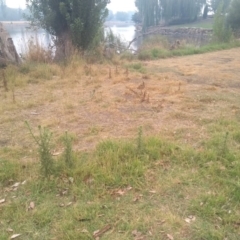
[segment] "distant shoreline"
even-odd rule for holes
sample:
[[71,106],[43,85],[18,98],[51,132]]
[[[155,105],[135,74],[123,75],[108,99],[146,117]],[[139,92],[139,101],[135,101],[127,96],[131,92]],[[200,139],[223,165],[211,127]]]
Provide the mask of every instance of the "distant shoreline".
[[1,22],[6,30],[11,32],[13,31],[17,31],[19,29],[25,29],[30,27],[30,22],[26,21],[1,21]]
[[28,21],[1,21],[1,22],[5,27],[12,26],[30,26],[30,22]]
[[118,21],[107,21],[104,23],[104,27],[112,27],[116,26],[117,27],[127,27],[134,26],[135,24],[134,22],[130,22]]
[[[8,28],[23,27],[21,28],[26,27],[30,27],[30,22],[28,21],[0,21],[3,23],[4,27]],[[129,27],[134,25],[134,22],[115,21],[107,21],[104,23],[104,27],[109,28],[107,27],[112,27],[116,26],[117,27]]]
[[28,21],[1,21],[1,23],[6,24],[26,24],[31,22]]

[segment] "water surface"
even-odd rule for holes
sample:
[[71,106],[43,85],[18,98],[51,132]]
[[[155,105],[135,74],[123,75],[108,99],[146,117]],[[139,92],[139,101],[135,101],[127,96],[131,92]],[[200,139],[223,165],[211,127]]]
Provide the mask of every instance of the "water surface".
[[[29,41],[33,41],[34,42],[38,41],[40,45],[45,47],[46,48],[52,43],[51,36],[50,34],[46,33],[46,31],[42,30],[33,30],[28,27],[28,23],[24,22],[20,22],[18,23],[12,22],[14,23],[8,23],[4,24],[4,25],[8,31],[11,36],[13,40],[18,53],[23,53],[27,51]],[[134,37],[135,32],[135,28],[134,25],[123,26],[119,26],[113,25],[115,26],[107,27],[106,30],[110,28],[113,32],[115,34],[119,35],[124,42],[129,43]]]

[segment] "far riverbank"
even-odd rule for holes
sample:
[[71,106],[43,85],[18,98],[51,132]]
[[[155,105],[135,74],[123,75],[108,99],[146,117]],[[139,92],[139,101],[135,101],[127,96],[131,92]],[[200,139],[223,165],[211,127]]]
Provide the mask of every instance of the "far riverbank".
[[[26,21],[2,21],[2,22],[4,26],[7,30],[11,30],[17,28],[30,28],[30,22]],[[121,21],[107,21],[104,23],[104,27],[108,28],[115,27],[127,27],[134,26],[134,22],[130,21],[125,22]]]

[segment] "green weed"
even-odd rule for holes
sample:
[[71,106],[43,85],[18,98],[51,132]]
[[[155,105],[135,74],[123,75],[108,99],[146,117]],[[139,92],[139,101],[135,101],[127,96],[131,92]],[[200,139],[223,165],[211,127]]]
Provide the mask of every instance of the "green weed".
[[142,127],[143,126],[139,127],[138,131],[137,142],[137,153],[141,154],[143,150],[143,132]]
[[236,142],[240,144],[240,132],[238,131],[234,133],[233,138]]
[[146,71],[142,64],[143,63],[138,63],[140,62],[136,63],[133,63],[128,65],[127,67],[130,69],[132,69],[139,72],[144,73]]
[[19,172],[20,168],[19,164],[13,162],[9,160],[5,160],[0,158],[0,183],[4,185],[4,184],[8,183],[9,180],[12,179],[12,181],[15,181],[19,175]]
[[54,163],[51,151],[52,150],[51,141],[52,134],[47,128],[39,126],[38,128],[39,132],[39,136],[34,136],[34,135],[30,126],[28,123],[29,122],[25,122],[28,128],[33,139],[38,146],[38,150],[41,166],[41,170],[45,178],[46,177],[50,177],[52,173],[53,175],[54,169]]
[[66,132],[64,137],[63,140],[65,149],[64,150],[64,157],[65,163],[67,167],[72,168],[74,165],[74,153],[72,147],[73,138],[67,133],[69,132]]

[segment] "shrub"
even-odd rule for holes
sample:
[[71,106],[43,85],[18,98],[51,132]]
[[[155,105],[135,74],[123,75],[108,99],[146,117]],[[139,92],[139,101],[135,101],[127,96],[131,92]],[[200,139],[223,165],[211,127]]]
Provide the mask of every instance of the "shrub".
[[67,167],[72,168],[74,165],[74,155],[72,147],[73,137],[68,134],[68,132],[66,132],[63,139],[65,149],[64,150],[64,160]]
[[240,30],[240,0],[233,0],[231,3],[229,11],[227,18],[227,21],[231,28],[235,30]]
[[32,39],[28,40],[27,44],[25,47],[25,51],[24,58],[26,61],[33,62],[49,63],[52,62],[53,58],[53,52],[50,46],[49,49],[48,49],[42,45],[41,44],[38,38],[38,36],[35,36],[35,38],[30,38]]
[[38,149],[41,167],[41,171],[44,176],[45,177],[49,177],[53,174],[54,168],[54,163],[53,158],[51,152],[51,141],[52,133],[46,128],[45,127],[43,128],[40,126],[38,127],[39,131],[39,135],[37,138],[33,133],[28,122],[25,122],[31,134],[33,139],[36,143],[38,145]]
[[230,41],[232,38],[232,32],[231,28],[227,25],[225,14],[223,13],[222,12],[223,5],[221,4],[218,9],[216,13],[214,18],[213,31],[213,41],[218,42],[230,42]]

